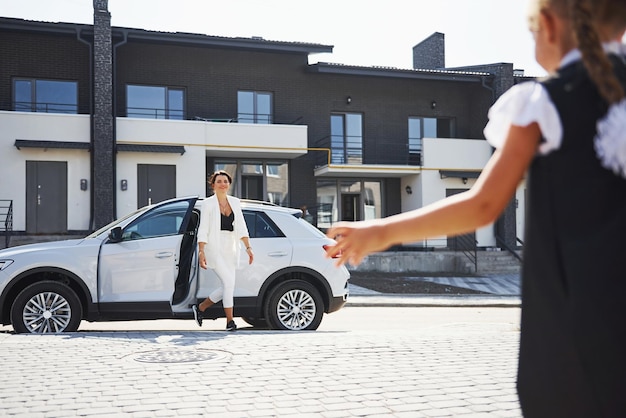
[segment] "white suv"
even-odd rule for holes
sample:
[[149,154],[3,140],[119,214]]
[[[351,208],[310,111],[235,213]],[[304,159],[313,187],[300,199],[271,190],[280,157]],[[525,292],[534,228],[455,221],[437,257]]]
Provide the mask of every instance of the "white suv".
[[[0,251],[0,322],[5,325],[11,324],[17,333],[51,333],[77,331],[81,320],[94,321],[193,318],[191,305],[204,299],[218,286],[219,280],[211,269],[203,270],[198,267],[196,233],[200,217],[201,200],[195,197],[173,199],[142,208],[96,231],[85,238],[20,246]],[[243,259],[241,270],[237,270],[234,314],[254,326],[290,330],[314,330],[319,326],[324,312],[329,313],[342,308],[347,301],[349,272],[345,267],[337,268],[332,260],[325,258],[325,247],[335,243],[300,217],[300,210],[243,200],[242,207],[255,254],[255,261],[251,266]],[[222,304],[218,303],[203,313],[204,318],[218,318],[223,316]]]

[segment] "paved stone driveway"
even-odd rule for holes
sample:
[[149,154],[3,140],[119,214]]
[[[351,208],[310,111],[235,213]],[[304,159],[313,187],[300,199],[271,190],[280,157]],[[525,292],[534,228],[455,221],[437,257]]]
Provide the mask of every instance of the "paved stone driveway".
[[519,330],[513,324],[450,324],[417,330],[380,332],[352,331],[281,332],[246,330],[230,333],[219,331],[82,332],[55,336],[37,336],[0,333],[0,416],[48,417],[121,415],[136,416],[197,416],[212,415],[224,417],[298,416],[345,417],[368,416],[445,417],[520,417],[515,381]]

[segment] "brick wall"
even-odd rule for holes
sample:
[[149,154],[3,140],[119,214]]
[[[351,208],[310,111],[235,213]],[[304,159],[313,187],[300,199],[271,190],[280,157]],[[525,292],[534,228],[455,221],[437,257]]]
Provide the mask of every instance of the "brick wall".
[[48,79],[74,81],[78,81],[79,107],[79,113],[89,113],[90,69],[89,47],[77,40],[75,36],[59,35],[44,35],[33,33],[0,32],[0,109],[5,110],[12,110],[13,77],[40,79]]

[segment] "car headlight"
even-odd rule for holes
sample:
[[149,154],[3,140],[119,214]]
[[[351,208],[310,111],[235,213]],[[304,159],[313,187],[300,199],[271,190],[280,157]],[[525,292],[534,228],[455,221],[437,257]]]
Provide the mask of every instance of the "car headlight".
[[4,260],[0,260],[0,271],[4,270],[6,268],[13,263],[13,260],[10,260],[6,259]]

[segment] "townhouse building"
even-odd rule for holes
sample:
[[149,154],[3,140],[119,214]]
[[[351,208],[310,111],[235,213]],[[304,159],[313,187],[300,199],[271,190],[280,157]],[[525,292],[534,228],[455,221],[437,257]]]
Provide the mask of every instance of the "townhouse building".
[[[378,218],[417,208],[470,188],[493,151],[482,136],[489,106],[510,86],[526,79],[506,63],[452,69],[445,67],[444,34],[436,33],[413,47],[414,69],[343,65],[309,61],[315,54],[332,52],[332,45],[153,31],[112,26],[106,0],[94,1],[94,25],[42,22],[0,17],[0,201],[9,202],[13,232],[22,234],[72,234],[92,231],[143,206],[177,196],[210,194],[206,179],[216,169],[226,169],[234,178],[232,193],[241,198],[262,200],[285,206],[307,206],[315,224],[323,230],[336,221]],[[500,221],[471,235],[479,247],[497,246],[500,241],[515,247],[523,231],[524,184]],[[416,248],[452,246],[446,236],[411,246]]]

